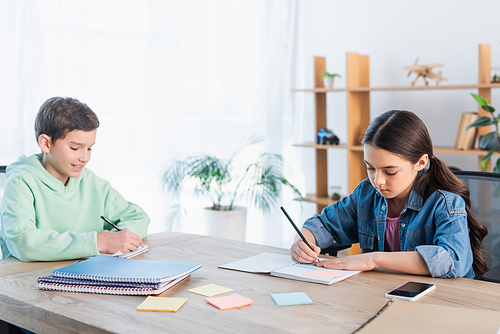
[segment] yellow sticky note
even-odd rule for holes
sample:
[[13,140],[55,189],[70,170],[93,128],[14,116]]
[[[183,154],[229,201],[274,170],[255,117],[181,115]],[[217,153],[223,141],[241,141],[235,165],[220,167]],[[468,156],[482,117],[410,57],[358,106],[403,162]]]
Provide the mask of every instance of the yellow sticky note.
[[210,297],[234,291],[233,289],[227,288],[214,284],[211,283],[206,285],[195,288],[186,291],[202,295],[208,297]]
[[187,302],[187,298],[181,298],[159,297],[149,296],[135,309],[138,311],[148,311],[171,312],[176,312]]

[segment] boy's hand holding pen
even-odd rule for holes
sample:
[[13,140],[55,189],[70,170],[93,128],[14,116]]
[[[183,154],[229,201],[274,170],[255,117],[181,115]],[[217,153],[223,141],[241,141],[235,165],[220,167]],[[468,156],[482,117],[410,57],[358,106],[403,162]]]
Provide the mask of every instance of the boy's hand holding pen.
[[113,233],[107,230],[103,231],[97,235],[97,244],[99,252],[104,252],[113,254],[119,251],[125,253],[135,250],[139,246],[143,245],[143,241],[139,236],[134,233],[130,231],[120,229],[117,225],[102,215],[100,218],[119,232]]

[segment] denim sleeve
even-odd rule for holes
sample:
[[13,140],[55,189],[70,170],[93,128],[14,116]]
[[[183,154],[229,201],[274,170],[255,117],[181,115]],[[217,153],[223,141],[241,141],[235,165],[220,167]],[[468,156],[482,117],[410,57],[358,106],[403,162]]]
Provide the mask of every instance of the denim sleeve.
[[310,218],[304,223],[303,227],[311,231],[315,238],[317,245],[321,248],[325,248],[330,246],[335,243],[339,245],[348,245],[359,242],[357,225],[356,194],[356,190],[350,195],[342,199],[338,202],[323,209],[321,215],[316,215]]
[[470,278],[474,278],[474,273],[472,267],[473,259],[469,236],[466,213],[459,211],[454,211],[450,210],[437,219],[435,223],[436,227],[433,243],[433,245],[422,245],[415,248],[423,258],[427,265],[430,273],[432,277],[445,278],[463,277]]
[[303,226],[305,228],[312,232],[316,240],[316,244],[321,248],[325,248],[329,246],[335,242],[333,236],[326,229],[318,215],[316,215],[308,219],[307,219]]
[[454,263],[450,255],[444,248],[440,246],[430,245],[422,245],[416,247],[416,249],[425,261],[429,271],[432,277],[443,278],[450,278],[457,277],[455,273],[455,268]]

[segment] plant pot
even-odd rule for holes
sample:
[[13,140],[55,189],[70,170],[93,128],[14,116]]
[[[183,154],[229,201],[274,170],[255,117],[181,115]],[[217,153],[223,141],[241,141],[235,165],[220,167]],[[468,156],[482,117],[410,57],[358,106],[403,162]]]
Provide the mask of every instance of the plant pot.
[[324,87],[328,89],[332,89],[333,88],[334,78],[335,77],[328,77],[328,76],[323,78],[324,83]]
[[245,239],[247,209],[244,207],[236,207],[232,210],[227,211],[217,210],[213,210],[209,207],[203,209],[203,216],[205,231],[206,234],[211,236],[235,240],[244,241]]
[[[485,150],[498,149],[499,147],[498,140],[497,138],[493,138],[486,146],[484,149]],[[480,142],[483,136],[480,136],[479,141]]]

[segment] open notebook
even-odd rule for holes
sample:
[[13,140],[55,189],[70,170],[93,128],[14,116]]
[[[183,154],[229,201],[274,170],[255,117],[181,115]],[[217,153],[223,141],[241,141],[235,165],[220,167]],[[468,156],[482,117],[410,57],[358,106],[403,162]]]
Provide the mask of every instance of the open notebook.
[[315,266],[314,264],[301,264],[292,260],[289,255],[276,254],[272,253],[263,253],[219,266],[217,268],[229,269],[253,273],[267,273],[279,277],[310,282],[330,285],[348,278],[360,272],[361,271],[333,270]]
[[102,252],[100,252],[100,255],[109,256],[111,256],[123,258],[131,258],[148,251],[148,245],[142,245],[138,247],[133,251],[127,252],[128,253],[123,253],[120,251],[117,252],[113,254]]

